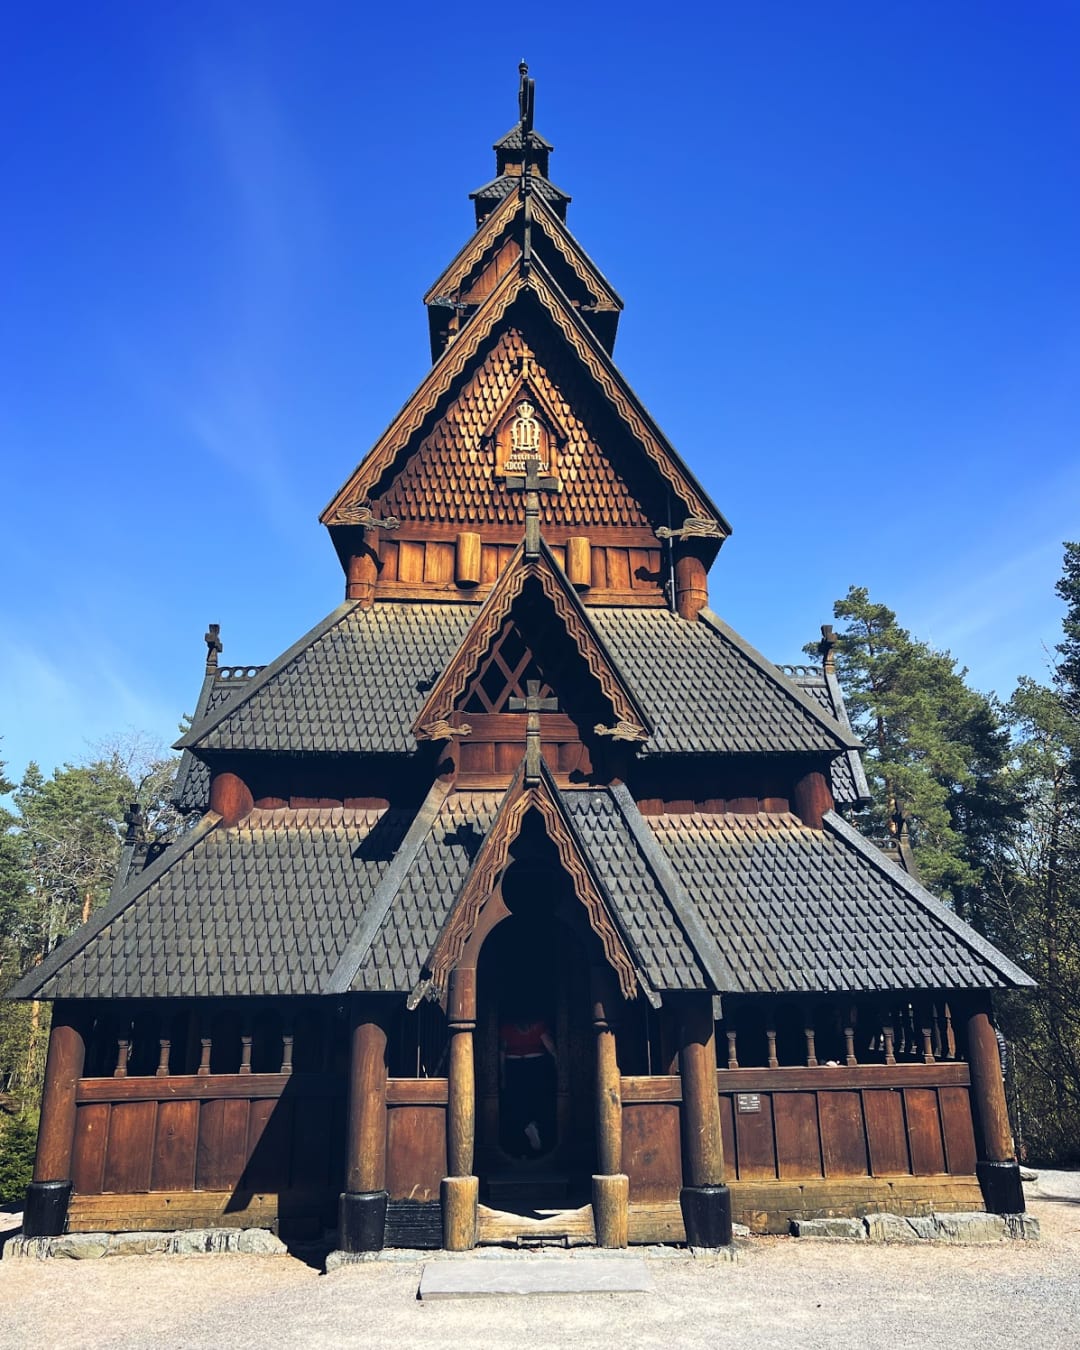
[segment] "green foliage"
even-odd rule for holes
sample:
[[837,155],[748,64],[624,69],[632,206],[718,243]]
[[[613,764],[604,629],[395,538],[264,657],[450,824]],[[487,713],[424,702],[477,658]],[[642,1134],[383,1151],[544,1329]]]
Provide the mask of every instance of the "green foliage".
[[[142,807],[147,845],[165,842],[178,831],[180,820],[169,800],[177,760],[154,755],[141,738],[128,738],[100,748],[88,763],[64,765],[47,778],[33,762],[13,792],[14,812],[0,809],[0,992],[10,986],[23,971],[38,962],[106,900],[115,878],[125,830],[124,813],[132,802]],[[40,1005],[0,1003],[0,1092],[9,1092],[25,1103],[35,1101],[43,1069],[48,1020]],[[2,791],[13,788],[0,771]]]
[[837,669],[854,727],[866,745],[865,763],[875,799],[862,828],[880,843],[894,835],[901,815],[907,820],[920,873],[926,884],[950,898],[958,911],[974,919],[982,910],[985,862],[1018,812],[1008,779],[1009,743],[1001,712],[992,700],[970,688],[951,656],[913,638],[887,606],[871,600],[866,588],[854,587],[834,607],[834,617],[844,625],[838,630]]
[[37,1119],[31,1113],[7,1117],[0,1116],[0,1206],[22,1202],[32,1177],[37,1131]]

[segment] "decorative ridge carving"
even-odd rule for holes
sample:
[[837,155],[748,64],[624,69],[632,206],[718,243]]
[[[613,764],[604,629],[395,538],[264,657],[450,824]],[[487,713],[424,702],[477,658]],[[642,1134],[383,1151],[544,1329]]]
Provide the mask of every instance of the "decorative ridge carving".
[[613,726],[609,727],[601,723],[596,724],[593,729],[596,736],[611,738],[616,741],[633,742],[639,742],[647,740],[648,736],[644,728],[630,721],[620,721]]
[[426,967],[430,985],[440,997],[445,996],[451,972],[457,965],[485,906],[495,891],[508,864],[510,849],[529,811],[536,808],[544,820],[549,838],[555,843],[561,863],[573,881],[575,894],[585,908],[591,928],[600,940],[606,959],[616,974],[623,998],[633,999],[643,981],[608,910],[600,887],[583,857],[579,843],[543,776],[538,785],[525,787],[520,770],[503,801],[451,913],[430,954]]
[[726,536],[712,517],[691,515],[684,520],[682,527],[675,529],[663,526],[655,530],[656,537],[662,540],[693,538],[717,538],[723,540]]

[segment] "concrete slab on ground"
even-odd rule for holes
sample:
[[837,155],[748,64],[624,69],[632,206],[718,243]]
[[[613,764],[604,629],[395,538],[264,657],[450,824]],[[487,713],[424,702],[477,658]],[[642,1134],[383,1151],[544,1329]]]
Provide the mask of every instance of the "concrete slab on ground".
[[498,1296],[557,1295],[652,1292],[654,1286],[644,1260],[640,1258],[582,1260],[535,1261],[476,1259],[452,1262],[428,1262],[424,1267],[419,1288],[420,1300]]

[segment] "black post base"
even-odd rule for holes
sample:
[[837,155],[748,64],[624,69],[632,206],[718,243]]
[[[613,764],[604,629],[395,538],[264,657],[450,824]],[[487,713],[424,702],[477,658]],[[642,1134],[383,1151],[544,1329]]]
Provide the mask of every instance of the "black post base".
[[382,1250],[384,1246],[388,1193],[383,1191],[364,1193],[341,1193],[339,1200],[339,1243],[341,1250],[348,1252],[365,1252]]
[[981,1188],[987,1211],[994,1214],[1024,1213],[1026,1207],[1019,1165],[1016,1161],[997,1162],[989,1161],[977,1161],[976,1172]]
[[687,1244],[692,1247],[711,1248],[726,1246],[732,1242],[731,1198],[729,1188],[725,1185],[717,1186],[685,1187],[680,1190],[680,1202],[686,1233]]
[[69,1201],[72,1191],[72,1181],[31,1182],[27,1189],[23,1220],[23,1234],[28,1237],[44,1237],[61,1235],[65,1231]]

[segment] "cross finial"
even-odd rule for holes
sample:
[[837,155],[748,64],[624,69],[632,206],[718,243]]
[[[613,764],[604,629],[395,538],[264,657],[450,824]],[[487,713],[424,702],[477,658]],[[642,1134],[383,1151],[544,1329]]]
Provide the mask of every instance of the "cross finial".
[[220,636],[220,625],[216,623],[210,623],[204,638],[207,648],[206,669],[208,673],[216,669],[218,662],[218,656],[224,648]]
[[525,491],[525,558],[532,559],[539,556],[540,538],[540,510],[539,493],[543,491],[552,492],[559,488],[559,479],[542,472],[546,467],[535,452],[523,457],[524,475],[508,475],[503,482],[508,491]]
[[526,731],[525,786],[533,786],[540,781],[541,743],[540,713],[558,711],[558,700],[553,697],[540,697],[540,680],[527,680],[526,685],[527,698],[511,697],[506,705],[511,712],[525,711],[528,717]]

